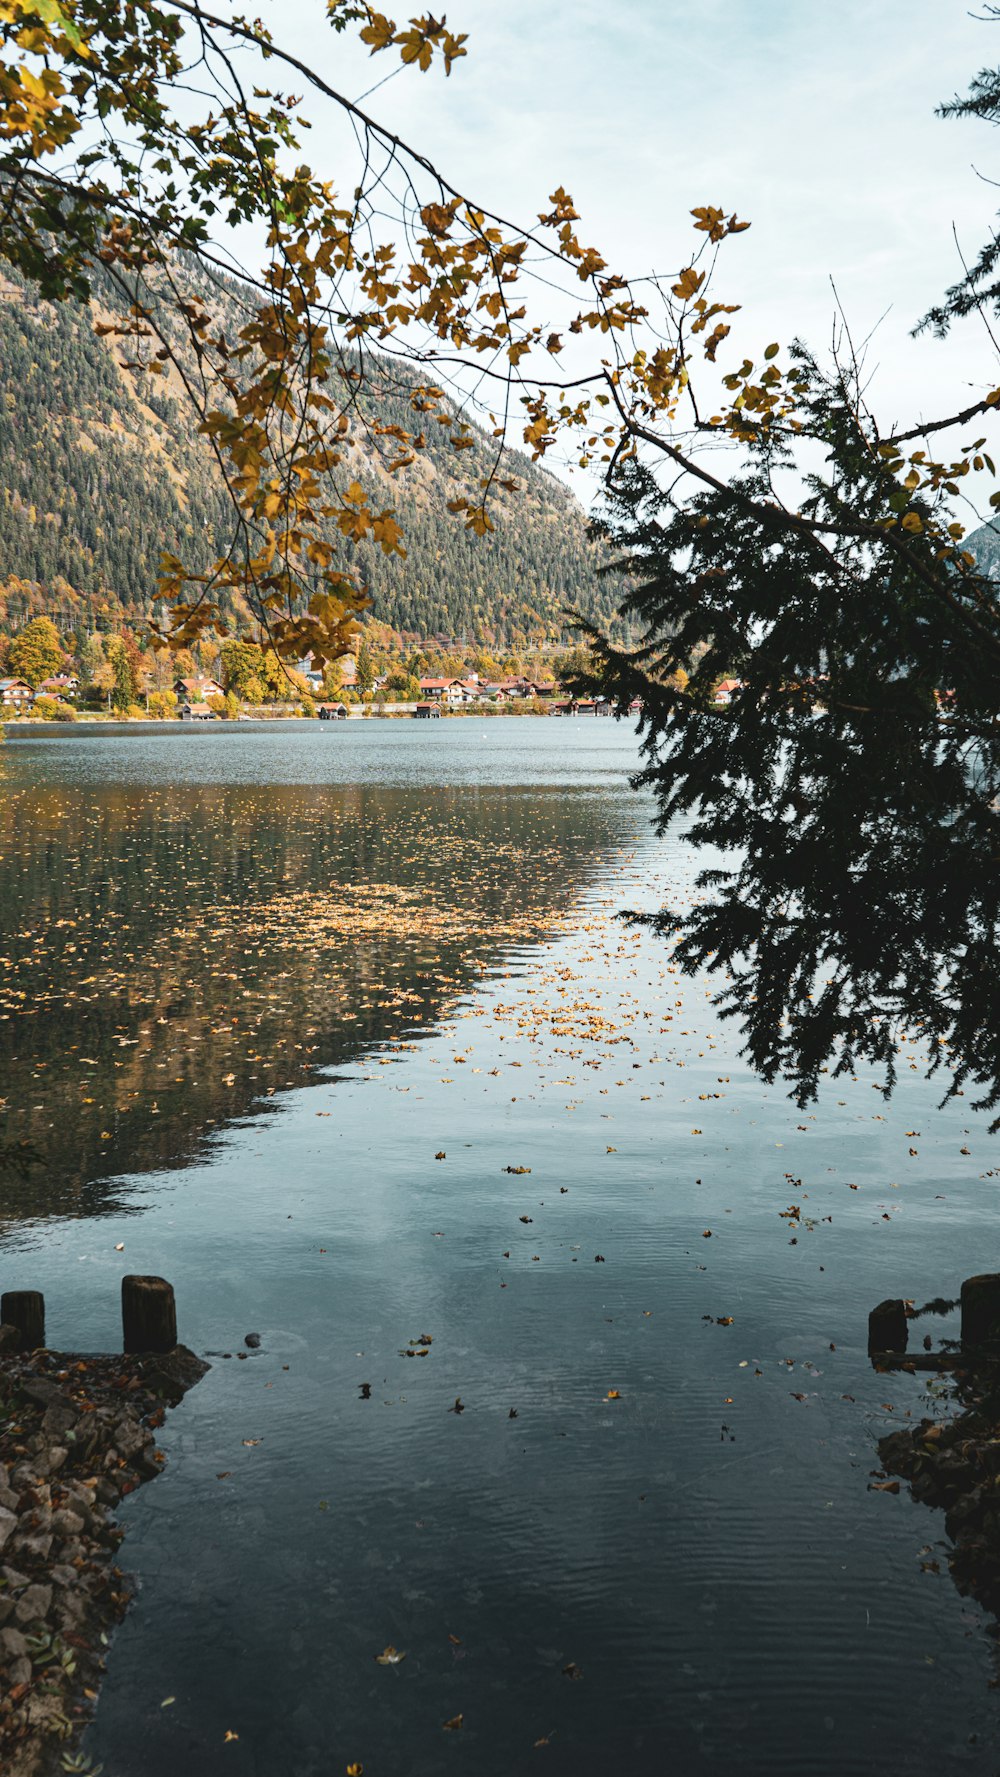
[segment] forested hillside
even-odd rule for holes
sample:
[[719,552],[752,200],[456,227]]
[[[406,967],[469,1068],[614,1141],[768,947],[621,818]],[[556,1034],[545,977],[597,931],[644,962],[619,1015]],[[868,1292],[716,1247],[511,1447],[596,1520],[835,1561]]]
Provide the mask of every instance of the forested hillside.
[[[120,369],[115,343],[94,333],[94,311],[47,303],[9,272],[0,272],[0,581],[9,583],[0,624],[16,624],[45,590],[44,606],[84,624],[105,606],[114,616],[146,614],[153,604],[161,550],[171,550],[198,567],[212,559],[230,515],[212,460],[188,410],[166,384]],[[597,578],[598,552],[587,539],[584,511],[563,485],[519,455],[505,470],[519,482],[517,493],[500,492],[493,510],[495,534],[474,540],[446,505],[489,469],[491,455],[484,435],[457,459],[445,433],[396,478],[385,477],[364,424],[365,411],[385,422],[412,427],[414,416],[405,397],[372,381],[364,393],[354,439],[358,479],[378,483],[378,502],[394,508],[405,531],[406,561],[365,549],[354,558],[374,597],[373,616],[397,630],[427,637],[438,633],[499,643],[568,633],[561,612],[567,604],[606,617],[618,603],[614,584]],[[235,286],[214,298],[235,311],[228,318],[235,332],[244,296]],[[13,577],[36,588],[9,586]]]

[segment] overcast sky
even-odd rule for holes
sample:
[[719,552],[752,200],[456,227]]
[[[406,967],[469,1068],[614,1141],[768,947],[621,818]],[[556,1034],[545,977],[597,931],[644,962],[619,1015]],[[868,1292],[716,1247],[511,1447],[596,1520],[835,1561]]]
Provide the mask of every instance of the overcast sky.
[[[729,245],[718,291],[746,305],[738,342],[751,348],[798,334],[820,347],[829,340],[833,308],[831,276],[858,337],[889,310],[877,336],[875,402],[882,421],[933,416],[1000,382],[995,354],[981,325],[967,322],[947,344],[909,338],[910,327],[961,271],[951,228],[971,256],[986,234],[1000,197],[982,178],[1000,178],[1000,142],[989,125],[937,120],[934,105],[966,87],[978,67],[1000,63],[1000,26],[981,22],[957,0],[614,0],[450,0],[447,23],[469,33],[468,55],[451,74],[400,72],[364,101],[371,113],[432,157],[456,185],[513,220],[534,217],[558,182],[567,186],[582,214],[581,238],[600,247],[611,264],[629,273],[678,268],[691,254],[688,211],[697,203],[719,203],[752,221],[752,229]],[[270,0],[263,17],[279,38],[293,43],[333,83],[356,99],[393,66],[322,24],[322,0]],[[307,145],[313,165],[350,184],[338,138],[320,124]]]

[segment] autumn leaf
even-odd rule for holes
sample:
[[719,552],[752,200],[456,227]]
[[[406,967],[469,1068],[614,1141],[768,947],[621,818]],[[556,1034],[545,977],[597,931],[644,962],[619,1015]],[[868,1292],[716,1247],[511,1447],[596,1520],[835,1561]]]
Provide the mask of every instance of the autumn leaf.
[[704,273],[697,273],[693,267],[688,267],[680,274],[676,283],[671,286],[672,293],[681,299],[686,301],[696,295],[704,281]]

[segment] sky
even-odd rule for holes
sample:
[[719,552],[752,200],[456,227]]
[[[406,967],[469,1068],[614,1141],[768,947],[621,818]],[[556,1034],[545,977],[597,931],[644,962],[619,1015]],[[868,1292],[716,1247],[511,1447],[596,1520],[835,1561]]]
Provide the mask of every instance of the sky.
[[[831,278],[857,340],[881,320],[872,350],[872,399],[884,428],[952,411],[1000,382],[996,353],[980,322],[964,323],[946,343],[909,337],[920,316],[962,272],[953,229],[967,257],[976,253],[1000,204],[1000,142],[989,125],[936,119],[935,105],[966,88],[978,67],[1000,64],[1000,28],[953,0],[686,0],[449,0],[448,26],[468,33],[468,54],[451,73],[400,71],[363,101],[370,113],[434,160],[457,187],[513,221],[534,218],[558,183],[570,191],[581,214],[580,238],[599,247],[611,265],[632,275],[681,267],[691,257],[690,210],[695,204],[717,203],[751,221],[751,229],[727,245],[717,293],[745,305],[736,338],[755,357],[769,341],[803,338],[820,350],[829,344],[835,307]],[[267,0],[262,14],[269,27],[349,97],[357,99],[394,64],[324,25],[322,0]],[[315,121],[307,151],[314,166],[349,188],[353,178],[338,125],[310,101],[302,107]]]

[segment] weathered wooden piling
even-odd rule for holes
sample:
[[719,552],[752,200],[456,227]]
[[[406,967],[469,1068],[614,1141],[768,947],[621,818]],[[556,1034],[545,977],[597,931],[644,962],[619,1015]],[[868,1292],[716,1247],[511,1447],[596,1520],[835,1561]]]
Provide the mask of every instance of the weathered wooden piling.
[[979,1274],[964,1280],[961,1289],[961,1337],[963,1346],[974,1347],[1000,1344],[1000,1274]]
[[868,1326],[868,1354],[883,1352],[901,1353],[907,1350],[908,1330],[905,1302],[901,1299],[886,1299],[870,1312]]
[[45,1347],[45,1320],[44,1297],[40,1291],[8,1291],[0,1297],[0,1323],[16,1328],[20,1338],[20,1349],[29,1351]]
[[177,1343],[176,1308],[173,1288],[166,1280],[155,1276],[126,1275],[122,1279],[123,1350],[127,1353],[163,1353],[173,1350]]

